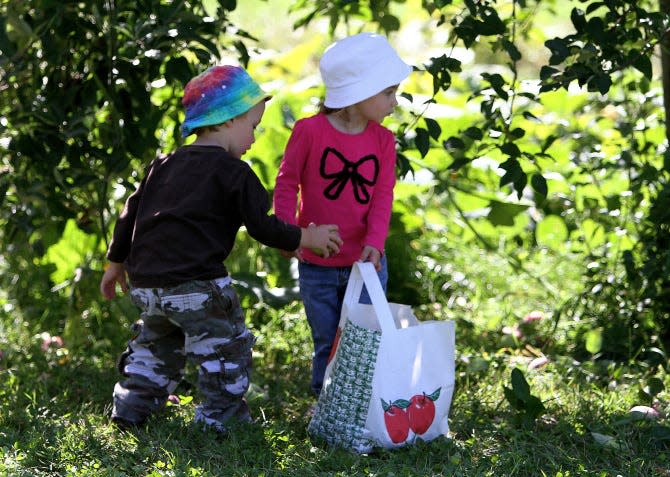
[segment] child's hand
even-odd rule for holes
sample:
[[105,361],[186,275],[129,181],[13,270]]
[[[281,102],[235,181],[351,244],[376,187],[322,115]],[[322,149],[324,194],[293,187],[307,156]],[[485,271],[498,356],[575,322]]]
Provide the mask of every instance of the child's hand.
[[308,227],[301,229],[302,233],[301,237],[300,246],[310,248],[316,253],[326,258],[339,253],[340,247],[343,243],[339,235],[338,229],[337,225],[332,224],[315,226],[311,222]]
[[298,249],[292,252],[291,251],[281,250],[279,252],[281,256],[287,259],[289,259],[293,257],[296,257],[299,261],[303,261],[302,254],[302,250],[303,249],[299,248]]
[[381,269],[381,254],[379,250],[372,246],[366,245],[363,250],[360,257],[360,261],[370,261],[374,266],[376,271],[379,272]]
[[100,286],[100,290],[104,298],[110,300],[116,296],[116,284],[118,283],[124,293],[128,291],[128,285],[127,285],[125,269],[122,263],[110,262],[108,267],[105,271],[101,280]]

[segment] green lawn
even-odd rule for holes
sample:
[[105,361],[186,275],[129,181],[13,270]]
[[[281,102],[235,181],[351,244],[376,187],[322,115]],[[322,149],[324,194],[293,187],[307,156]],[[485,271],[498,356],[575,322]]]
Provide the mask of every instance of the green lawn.
[[[136,432],[119,431],[108,422],[112,387],[117,377],[113,360],[127,337],[125,329],[108,340],[98,340],[77,351],[55,342],[44,351],[41,346],[45,336],[35,335],[7,306],[2,316],[0,374],[0,475],[16,477],[61,476],[331,476],[653,476],[670,476],[670,461],[667,450],[670,434],[666,418],[648,421],[628,412],[633,405],[648,404],[641,395],[643,370],[600,360],[579,361],[558,352],[567,348],[569,327],[562,325],[555,331],[547,316],[520,337],[511,332],[527,310],[537,309],[544,295],[527,277],[510,275],[497,258],[479,255],[478,264],[463,248],[452,266],[470,264],[469,280],[493,277],[487,294],[474,304],[460,299],[450,307],[417,307],[418,315],[457,319],[457,380],[451,412],[451,437],[394,451],[377,451],[370,455],[356,455],[311,441],[306,432],[307,412],[312,403],[308,388],[310,342],[299,302],[277,310],[265,309],[262,324],[253,326],[259,338],[255,353],[255,372],[249,400],[256,423],[235,428],[227,437],[204,431],[190,424],[198,394],[189,383],[194,381],[192,369],[178,391],[183,403],[168,407]],[[503,391],[515,367],[521,369],[530,385],[530,392],[543,401],[546,411],[528,425],[523,424],[523,411],[512,408]],[[656,395],[658,410],[668,412],[668,392]],[[530,361],[543,353],[549,359],[546,365],[529,370]],[[535,263],[546,268],[548,278],[563,271],[555,263]]]

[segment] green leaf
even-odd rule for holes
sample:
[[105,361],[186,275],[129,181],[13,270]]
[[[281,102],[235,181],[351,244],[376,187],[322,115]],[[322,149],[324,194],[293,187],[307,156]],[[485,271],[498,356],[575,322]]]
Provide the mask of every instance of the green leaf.
[[511,157],[510,159],[501,164],[498,166],[507,172],[500,178],[499,187],[518,181],[523,176],[525,176],[525,173],[522,169],[517,159]]
[[480,16],[482,20],[478,24],[477,32],[481,35],[502,35],[507,31],[504,23],[500,18],[496,10],[490,7],[484,7],[480,9]]
[[390,407],[390,404],[388,403],[383,399],[381,399],[381,401],[382,407],[384,411],[388,411]]
[[233,11],[236,9],[237,5],[237,0],[219,0],[219,3],[222,9],[229,11]]
[[565,39],[557,38],[546,40],[545,45],[551,52],[551,56],[549,62],[550,65],[554,65],[562,63],[568,56],[570,52],[567,41]]
[[663,380],[662,380],[657,377],[653,376],[648,378],[645,385],[642,389],[644,393],[648,398],[653,399],[657,395],[663,391],[664,391],[665,387]]
[[491,86],[501,99],[507,100],[509,96],[507,92],[504,89],[505,82],[502,76],[498,73],[492,74],[486,73],[482,73],[482,77],[489,82]]
[[439,398],[441,391],[441,387],[439,387],[432,393],[426,396],[430,399],[430,400],[435,401]]
[[456,159],[448,166],[448,170],[455,171],[459,169],[470,162],[470,158],[464,157]]
[[520,156],[521,155],[521,151],[520,150],[516,144],[511,142],[507,142],[500,147],[501,152],[508,155],[512,158],[515,158]]
[[75,276],[77,268],[81,267],[85,262],[87,256],[95,251],[95,246],[97,243],[95,236],[87,234],[77,227],[75,220],[71,219],[67,221],[67,224],[59,241],[53,245],[49,247],[44,257],[45,262],[54,264],[56,268],[50,277],[56,285],[67,281]]
[[540,78],[543,82],[544,81],[559,73],[559,70],[550,66],[544,65],[543,65],[540,70]]
[[543,142],[541,150],[544,153],[557,139],[557,137],[553,135],[549,135]]
[[517,62],[522,58],[522,54],[514,44],[507,39],[503,39],[502,42],[504,48],[513,62]]
[[409,407],[411,404],[412,403],[408,400],[404,399],[396,399],[392,404],[401,409],[405,409]]
[[505,386],[503,389],[505,397],[510,405],[514,408],[519,410],[523,410],[523,401],[519,400],[518,398],[512,389]]
[[177,56],[169,59],[165,66],[165,78],[168,83],[178,82],[184,85],[192,78],[194,74],[188,61],[183,56]]
[[490,209],[487,218],[494,226],[513,226],[515,217],[519,214],[526,211],[528,209],[527,205],[508,203],[493,200],[489,202]]
[[594,354],[598,353],[602,348],[603,339],[602,334],[602,328],[596,328],[589,331],[585,333],[585,345],[586,349],[589,353]]
[[463,150],[466,147],[464,142],[460,138],[453,136],[452,136],[443,142],[443,144],[444,148],[449,151],[451,151],[457,149]]
[[380,21],[380,25],[386,33],[390,32],[397,31],[400,29],[400,23],[399,19],[395,16],[388,14],[383,15]]
[[524,111],[522,114],[525,119],[536,123],[541,123],[542,121],[536,116],[530,112],[528,111]]
[[599,73],[594,76],[588,81],[588,85],[589,91],[593,91],[598,90],[602,95],[606,94],[609,90],[612,84],[611,78],[609,74],[603,73]]
[[429,134],[434,140],[438,140],[440,135],[441,135],[441,128],[438,122],[435,120],[431,118],[424,118],[424,120],[428,129]]
[[588,15],[593,12],[602,7],[606,7],[606,3],[603,1],[598,1],[592,3],[588,5],[586,12],[587,16]]
[[430,148],[430,138],[429,134],[427,130],[423,128],[415,128],[416,135],[415,140],[415,144],[420,153],[422,157],[425,157],[428,152]]
[[525,402],[525,412],[528,417],[531,421],[530,425],[531,423],[545,411],[545,407],[540,398],[533,395],[529,395]]
[[607,43],[608,38],[605,32],[605,24],[602,18],[598,17],[593,17],[588,20],[586,28],[589,36],[598,43]]
[[523,196],[523,192],[526,186],[528,181],[527,176],[524,172],[513,184],[514,185],[514,189],[517,193],[517,197],[519,200]]
[[524,376],[523,372],[517,368],[514,368],[511,373],[511,378],[512,388],[516,397],[522,402],[526,402],[530,394],[530,387]]
[[643,74],[647,79],[652,80],[652,66],[651,59],[647,56],[641,54],[633,61],[633,66]]
[[511,137],[515,139],[519,139],[525,136],[525,130],[522,128],[515,128],[511,130],[509,134],[510,136]]
[[577,33],[583,33],[586,28],[586,23],[585,12],[582,10],[577,8],[573,8],[571,14],[571,20],[574,26]]
[[535,230],[536,240],[538,245],[546,247],[553,250],[560,250],[564,245],[568,237],[568,230],[564,221],[560,216],[554,215],[548,215],[538,223]]
[[548,188],[546,179],[539,173],[534,173],[531,178],[531,185],[534,191],[541,196],[546,197],[548,192]]
[[433,85],[434,93],[436,93],[440,90],[447,90],[451,84],[451,76],[449,71],[460,71],[460,61],[446,56],[447,55],[441,55],[443,56],[431,58],[430,64],[426,65],[426,70],[430,73],[433,78]]
[[474,140],[482,140],[483,138],[483,133],[480,128],[479,128],[472,126],[466,129],[463,133],[468,137]]

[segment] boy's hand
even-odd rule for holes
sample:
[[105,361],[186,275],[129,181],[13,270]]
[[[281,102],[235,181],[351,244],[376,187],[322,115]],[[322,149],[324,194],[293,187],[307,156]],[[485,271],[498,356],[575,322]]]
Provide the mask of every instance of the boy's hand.
[[303,249],[299,248],[293,252],[284,250],[279,250],[280,255],[285,258],[288,259],[295,257],[300,261],[303,261],[302,254],[302,250]]
[[302,228],[300,246],[310,248],[316,253],[326,258],[339,253],[340,247],[343,243],[339,235],[338,229],[337,225],[332,224],[315,226],[311,222],[307,228]]
[[110,262],[102,277],[100,285],[100,290],[104,298],[110,300],[116,296],[116,284],[118,283],[124,293],[128,291],[125,269],[122,263]]
[[363,250],[360,257],[360,261],[370,261],[374,266],[376,271],[379,272],[381,269],[381,254],[379,250],[372,246],[366,245]]

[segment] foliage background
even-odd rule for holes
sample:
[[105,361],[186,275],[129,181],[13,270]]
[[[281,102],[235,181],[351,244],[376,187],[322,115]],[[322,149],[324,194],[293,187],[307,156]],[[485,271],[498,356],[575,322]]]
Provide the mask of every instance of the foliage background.
[[[661,453],[670,438],[666,420],[648,421],[628,412],[634,404],[644,404],[665,416],[668,410],[668,170],[659,51],[668,18],[655,3],[624,1],[311,1],[69,2],[4,0],[0,5],[0,187],[3,199],[0,215],[0,282],[1,470],[8,475],[170,475],[353,474],[505,475],[667,475],[669,462]],[[296,293],[295,266],[241,234],[228,263],[247,309],[248,323],[259,337],[252,405],[263,425],[225,443],[188,427],[193,392],[187,379],[180,390],[182,404],[135,436],[115,434],[105,421],[115,376],[113,360],[123,347],[136,312],[126,297],[104,303],[97,289],[114,217],[152,158],[179,145],[179,97],[186,80],[215,61],[240,61],[273,95],[258,141],[246,157],[270,191],[293,121],[314,112],[322,92],[317,70],[318,56],[333,39],[362,29],[384,31],[417,71],[404,83],[400,109],[386,124],[398,134],[400,176],[387,251],[390,259],[390,300],[412,304],[420,318],[457,320],[459,359],[451,441],[366,460],[314,446],[305,435],[310,344]],[[221,447],[245,465],[231,467],[214,449]]]

